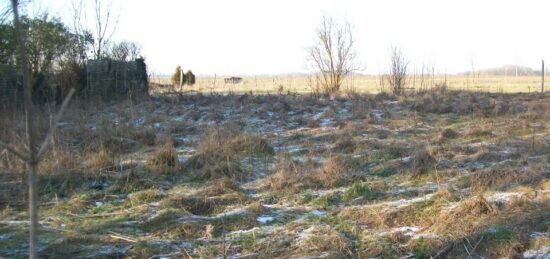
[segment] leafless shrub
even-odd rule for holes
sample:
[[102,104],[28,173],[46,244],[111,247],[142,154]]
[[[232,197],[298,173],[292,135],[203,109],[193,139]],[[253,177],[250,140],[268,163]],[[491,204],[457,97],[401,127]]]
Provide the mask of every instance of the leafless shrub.
[[408,62],[406,58],[400,49],[394,46],[390,50],[390,64],[389,73],[387,76],[387,80],[392,92],[396,95],[400,95],[404,93],[406,84],[407,76]]
[[317,29],[315,43],[309,50],[309,61],[310,65],[315,72],[316,83],[321,86],[325,94],[330,94],[339,91],[345,78],[353,72],[357,70],[355,63],[356,54],[354,48],[354,40],[351,25],[348,23],[341,24],[337,23],[330,17],[325,16],[322,20],[320,27]]
[[110,45],[108,56],[116,60],[125,61],[132,61],[136,59],[141,57],[141,46],[138,44],[134,42],[128,41],[122,41],[118,43],[114,43],[111,47]]

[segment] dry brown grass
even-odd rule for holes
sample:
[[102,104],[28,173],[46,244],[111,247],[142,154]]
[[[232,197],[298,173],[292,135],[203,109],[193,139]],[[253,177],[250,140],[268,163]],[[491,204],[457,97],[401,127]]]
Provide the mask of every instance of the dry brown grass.
[[209,215],[215,212],[215,210],[219,205],[213,200],[209,199],[206,197],[200,197],[184,195],[180,195],[182,196],[171,197],[163,203],[164,207],[182,209],[191,213],[195,215]]
[[188,160],[185,166],[186,169],[198,177],[205,179],[213,179],[225,177],[242,180],[246,179],[252,175],[246,175],[238,161],[246,156],[251,157],[266,157],[274,154],[274,150],[266,140],[256,136],[250,135],[245,135],[236,130],[230,128],[225,130],[215,129],[210,131],[201,137],[198,148],[197,153]]
[[270,189],[277,191],[288,191],[293,192],[309,188],[315,189],[326,188],[332,188],[337,187],[349,182],[353,178],[347,174],[345,166],[341,160],[336,158],[337,157],[330,156],[320,168],[307,168],[294,162],[286,160],[282,160],[277,164],[275,173],[268,177],[267,184]]
[[442,189],[436,193],[431,198],[424,201],[414,203],[397,209],[387,208],[383,206],[374,206],[343,208],[337,216],[376,229],[385,229],[390,227],[409,226],[418,226],[429,227],[439,220],[438,216],[441,211],[452,202],[458,202],[460,198],[456,191],[451,189]]
[[499,211],[495,205],[485,199],[485,197],[480,193],[474,197],[467,199],[451,210],[441,212],[437,217],[437,221],[430,227],[430,231],[442,234],[456,240],[468,236],[475,235],[479,230],[495,223]]
[[446,128],[439,132],[439,133],[436,139],[437,142],[444,142],[445,140],[457,138],[459,135],[460,134],[456,131],[450,128]]
[[345,135],[340,138],[335,142],[333,147],[332,148],[332,152],[337,153],[353,153],[355,150],[357,146],[355,142],[351,136]]
[[157,151],[147,162],[148,167],[155,173],[177,173],[180,169],[180,165],[174,145],[172,141],[168,139]]
[[267,182],[268,187],[273,190],[278,191],[293,189],[296,189],[296,185],[301,182],[297,180],[302,177],[304,169],[297,164],[290,160],[283,159],[276,166],[276,172],[268,177]]
[[335,258],[339,258],[348,257],[353,255],[351,242],[344,236],[339,232],[326,225],[321,225],[319,226],[314,226],[304,231],[308,231],[308,235],[303,241],[300,245],[299,250],[302,252],[328,253],[329,257]]
[[428,148],[424,147],[425,148],[421,148],[413,154],[413,158],[411,168],[411,176],[414,177],[419,177],[435,169],[434,166],[437,161],[436,159]]
[[89,155],[88,156],[88,160],[87,165],[90,170],[99,171],[105,168],[111,167],[114,165],[114,161],[113,156],[107,149],[103,148],[98,151],[94,152]]
[[492,168],[480,171],[468,177],[468,181],[467,185],[472,187],[477,190],[496,189],[502,189],[519,184],[535,184],[539,181],[549,176],[548,172],[543,168],[516,169],[510,168]]
[[214,181],[210,183],[205,187],[197,192],[197,195],[202,196],[208,197],[217,196],[230,193],[241,193],[242,191],[240,187],[238,185],[233,179],[227,178],[222,178],[220,179],[214,180]]
[[465,137],[475,138],[484,137],[489,137],[493,136],[493,134],[492,130],[480,127],[471,127],[466,130],[464,134]]

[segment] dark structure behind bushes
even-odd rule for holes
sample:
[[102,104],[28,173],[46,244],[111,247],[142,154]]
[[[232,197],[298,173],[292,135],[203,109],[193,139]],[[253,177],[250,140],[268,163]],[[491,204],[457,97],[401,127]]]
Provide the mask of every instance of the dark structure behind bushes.
[[104,99],[114,99],[144,95],[148,95],[148,81],[146,65],[143,58],[128,62],[109,59],[102,59],[100,60],[89,60],[87,64],[87,86],[85,92],[85,96],[92,98],[97,97]]
[[18,100],[22,97],[21,92],[21,86],[17,79],[17,72],[13,66],[0,64],[0,110],[7,109],[9,105],[15,104],[14,100]]
[[[143,96],[148,94],[148,81],[146,65],[143,59],[137,59],[133,61],[120,61],[109,59],[104,59],[100,60],[89,60],[86,65],[74,65],[65,67],[60,71],[44,76],[40,74],[33,79],[33,101],[37,104],[42,104],[54,101],[60,103],[71,87],[77,90],[76,94],[79,98],[108,100],[114,100],[131,97]],[[0,64],[0,110],[4,110],[10,108],[15,108],[22,104],[22,96],[21,75],[14,65],[10,65]]]

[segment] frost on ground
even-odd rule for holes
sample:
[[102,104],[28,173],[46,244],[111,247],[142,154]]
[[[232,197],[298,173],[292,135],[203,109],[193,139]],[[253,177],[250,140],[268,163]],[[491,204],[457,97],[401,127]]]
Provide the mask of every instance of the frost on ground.
[[[75,105],[63,120],[53,148],[41,167],[41,255],[45,257],[88,258],[100,257],[171,258],[299,258],[492,257],[548,258],[550,218],[550,135],[546,125],[549,118],[550,96],[529,94],[501,94],[429,91],[397,97],[389,95],[345,95],[327,98],[304,95],[159,95],[138,103],[94,104],[94,111]],[[28,223],[25,212],[24,187],[21,183],[23,167],[5,153],[1,153],[0,173],[0,256],[9,258],[26,257]]]

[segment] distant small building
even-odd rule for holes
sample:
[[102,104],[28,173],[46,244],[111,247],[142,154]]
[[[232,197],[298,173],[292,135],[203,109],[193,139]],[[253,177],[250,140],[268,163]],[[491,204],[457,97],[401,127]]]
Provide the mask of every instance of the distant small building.
[[224,78],[225,85],[226,84],[238,84],[242,82],[242,78],[240,77],[226,77],[228,78]]
[[100,60],[89,60],[87,64],[87,80],[86,95],[92,97],[98,96],[107,99],[114,99],[137,95],[148,94],[148,81],[146,65],[143,59],[138,59],[128,62],[109,59],[102,59]]

